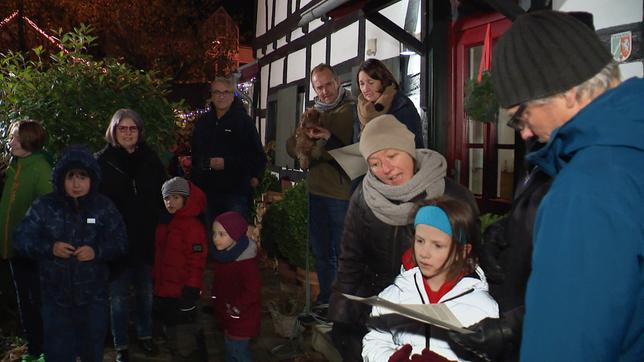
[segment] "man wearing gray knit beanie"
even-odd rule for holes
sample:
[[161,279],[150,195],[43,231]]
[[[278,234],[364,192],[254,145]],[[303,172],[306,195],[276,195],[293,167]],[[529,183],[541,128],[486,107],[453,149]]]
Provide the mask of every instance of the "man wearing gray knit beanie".
[[621,361],[641,360],[644,350],[644,288],[642,269],[644,257],[644,233],[641,226],[644,214],[644,124],[642,101],[644,97],[644,80],[636,77],[621,83],[617,64],[593,31],[570,15],[554,11],[538,11],[519,16],[495,46],[492,64],[492,81],[497,98],[510,117],[508,125],[519,131],[523,139],[537,137],[546,146],[528,155],[527,159],[555,179],[538,210],[534,227],[532,270],[526,292],[526,307],[520,361],[572,360]]

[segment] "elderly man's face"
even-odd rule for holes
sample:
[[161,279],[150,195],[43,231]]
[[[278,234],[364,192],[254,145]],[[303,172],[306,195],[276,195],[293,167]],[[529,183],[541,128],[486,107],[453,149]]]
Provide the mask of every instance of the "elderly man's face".
[[334,78],[332,72],[326,69],[323,69],[314,73],[313,74],[311,80],[314,90],[321,101],[326,104],[330,104],[334,102],[338,95],[338,91],[339,85],[338,81]]
[[535,137],[542,143],[546,143],[555,129],[560,127],[576,114],[579,109],[576,107],[572,107],[565,96],[555,96],[539,102],[529,102],[524,103],[523,110],[520,110],[521,106],[519,105],[506,109],[506,111],[510,117],[517,117],[516,124],[518,125],[517,129],[520,133],[522,139],[525,140]]
[[367,160],[370,171],[382,182],[388,185],[397,186],[405,184],[413,177],[414,169],[414,161],[411,155],[404,151],[391,148],[372,153]]
[[221,82],[214,82],[211,86],[211,99],[217,111],[223,113],[227,112],[233,103],[234,97],[233,91],[232,87],[225,83]]

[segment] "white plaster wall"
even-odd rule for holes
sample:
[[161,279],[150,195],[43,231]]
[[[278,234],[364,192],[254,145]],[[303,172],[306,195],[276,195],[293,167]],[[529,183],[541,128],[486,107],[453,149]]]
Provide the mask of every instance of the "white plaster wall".
[[357,56],[358,50],[357,51],[359,33],[358,28],[358,23],[357,21],[331,34],[331,44],[330,65],[335,65],[347,60],[351,59]]
[[270,79],[269,86],[274,87],[283,84],[284,58],[281,58],[276,60],[271,63],[270,72]]
[[586,11],[592,13],[594,17],[594,23],[597,30],[618,25],[638,22],[642,21],[643,12],[643,0],[554,0],[552,9],[566,11]]
[[257,1],[257,10],[256,31],[256,37],[258,37],[266,33],[266,24],[265,20],[266,18],[265,13],[266,15],[266,10],[265,3],[261,1]]
[[402,0],[389,6],[379,11],[381,14],[399,26],[399,27],[404,28],[404,24],[405,20],[407,6],[409,1],[407,0]]
[[319,18],[310,22],[308,25],[309,26],[308,31],[311,32],[315,29],[323,25],[324,24]]
[[260,118],[259,121],[259,129],[260,139],[263,145],[265,145],[266,133],[266,118]]
[[305,78],[306,72],[306,48],[303,48],[288,55],[287,62],[288,73],[287,74],[287,83],[301,79]]
[[300,3],[300,8],[303,8],[304,7],[312,1],[313,0],[301,0]]
[[302,32],[302,28],[299,28],[299,27],[295,29],[291,32],[291,41],[292,41],[303,36],[305,34]]
[[270,66],[266,65],[261,68],[260,74],[261,80],[260,98],[259,101],[258,109],[265,109],[267,106],[267,102],[266,102],[268,94],[269,78],[269,67]]
[[281,22],[285,20],[287,16],[288,6],[288,1],[286,0],[277,0],[276,3],[274,11],[275,15],[275,26],[276,26]]
[[278,49],[287,44],[286,37],[284,36],[277,40],[277,48],[275,49]]
[[272,19],[273,9],[273,3],[272,1],[268,1],[268,5],[266,9],[267,16],[268,22],[266,26],[266,31],[269,31],[272,27],[272,22],[271,24]]
[[[365,32],[365,57],[369,58],[386,59],[399,56],[400,50],[400,42],[395,39],[369,21],[366,21]],[[369,39],[376,39],[377,45],[377,51],[375,55],[367,55],[367,47]]]
[[[310,68],[313,68],[319,64],[326,62],[326,39],[324,38],[319,41],[315,43],[311,46],[311,59]],[[309,100],[312,100],[316,95],[313,88],[309,83],[310,90],[309,93]]]

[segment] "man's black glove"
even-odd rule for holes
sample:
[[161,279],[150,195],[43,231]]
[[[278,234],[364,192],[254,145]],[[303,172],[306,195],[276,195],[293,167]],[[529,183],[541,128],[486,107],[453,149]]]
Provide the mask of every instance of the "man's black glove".
[[179,303],[178,307],[181,312],[187,312],[195,310],[197,302],[200,296],[200,289],[192,287],[183,287],[182,292],[181,298],[179,299]]
[[455,342],[480,357],[490,361],[498,360],[517,352],[521,337],[521,332],[524,310],[523,305],[505,313],[501,318],[486,318],[467,329],[475,331],[469,334],[463,334],[451,331],[448,332],[449,337]]

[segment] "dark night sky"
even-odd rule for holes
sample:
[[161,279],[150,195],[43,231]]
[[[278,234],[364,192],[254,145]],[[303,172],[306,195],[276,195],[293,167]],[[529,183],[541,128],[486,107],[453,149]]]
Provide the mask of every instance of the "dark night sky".
[[239,22],[241,42],[249,43],[254,39],[256,26],[255,21],[255,2],[258,0],[224,0],[223,5],[230,15]]

